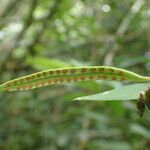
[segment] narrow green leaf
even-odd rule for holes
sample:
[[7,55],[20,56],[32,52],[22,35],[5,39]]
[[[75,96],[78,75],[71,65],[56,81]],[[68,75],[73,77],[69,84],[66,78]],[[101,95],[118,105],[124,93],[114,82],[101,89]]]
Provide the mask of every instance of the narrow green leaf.
[[134,84],[120,87],[120,88],[115,89],[101,93],[87,96],[75,98],[74,100],[88,100],[103,101],[118,100],[134,100],[138,98],[139,93],[145,89],[150,86],[150,83],[141,83],[137,84]]
[[27,90],[45,86],[53,84],[61,83],[74,82],[80,81],[99,80],[114,80],[119,81],[138,82],[148,82],[150,81],[150,77],[142,76],[133,72],[119,68],[112,67],[106,66],[87,66],[83,67],[74,67],[60,68],[47,70],[32,74],[6,82],[0,85],[0,90],[3,91],[12,91]]

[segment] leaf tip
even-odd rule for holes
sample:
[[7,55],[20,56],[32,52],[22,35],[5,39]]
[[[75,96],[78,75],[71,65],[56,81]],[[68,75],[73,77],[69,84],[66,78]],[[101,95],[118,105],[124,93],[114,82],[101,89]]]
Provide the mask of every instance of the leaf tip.
[[79,97],[75,98],[74,97],[73,101],[78,101],[82,99]]

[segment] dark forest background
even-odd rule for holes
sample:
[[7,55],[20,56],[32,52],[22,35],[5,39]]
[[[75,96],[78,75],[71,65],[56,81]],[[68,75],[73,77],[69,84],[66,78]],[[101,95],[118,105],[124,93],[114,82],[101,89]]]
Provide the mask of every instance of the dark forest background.
[[[96,65],[104,65],[113,66],[130,70],[143,75],[150,76],[150,0],[0,0],[0,83],[15,78],[32,73],[52,68],[75,66]],[[21,92],[0,93],[0,149],[5,150],[102,150],[150,150],[150,113],[147,109],[143,119],[136,112],[136,101],[130,101],[101,102],[89,101],[71,101],[76,97],[98,93],[118,87],[124,84],[119,82],[97,81],[90,81],[88,82],[83,82],[49,86],[37,89]]]

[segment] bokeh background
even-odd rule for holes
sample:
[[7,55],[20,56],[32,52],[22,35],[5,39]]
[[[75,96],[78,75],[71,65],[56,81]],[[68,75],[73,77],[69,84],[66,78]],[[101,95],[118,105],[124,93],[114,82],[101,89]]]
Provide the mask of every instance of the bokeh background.
[[[73,66],[96,65],[106,65],[118,67],[130,70],[140,74],[150,76],[150,0],[0,0],[0,84],[11,79],[39,71],[53,68]],[[88,102],[72,101],[76,97],[98,93],[118,87],[124,84],[119,82],[93,81],[88,82],[84,82],[54,85],[28,91],[20,92],[0,93],[0,149],[3,150],[98,150],[150,150],[150,113],[147,109],[143,118],[139,117],[136,112],[136,102],[129,101],[119,102],[96,102],[92,101]]]

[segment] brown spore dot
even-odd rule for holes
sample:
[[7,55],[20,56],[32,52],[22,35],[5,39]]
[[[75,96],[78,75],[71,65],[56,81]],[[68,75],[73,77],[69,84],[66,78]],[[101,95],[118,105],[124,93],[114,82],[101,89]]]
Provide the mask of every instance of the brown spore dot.
[[93,80],[94,78],[93,74],[92,76],[91,74],[89,77],[90,80]]
[[52,82],[52,80],[48,80],[48,84],[51,84]]
[[19,86],[15,89],[17,89],[17,91],[21,90],[22,87]]
[[104,75],[101,77],[105,80],[108,78],[106,77],[108,76]]
[[36,83],[35,86],[35,87],[39,87],[40,85],[40,83]]
[[60,74],[60,70],[56,70],[56,74]]
[[73,77],[74,82],[75,81],[79,80],[79,78],[77,77]]
[[7,88],[9,87],[5,88],[5,91],[11,91],[11,88]]
[[18,81],[20,82],[24,82],[24,78],[23,78]]
[[26,79],[28,82],[31,78],[30,77],[26,77]]
[[49,71],[49,73],[51,76],[54,72],[53,71]]
[[26,88],[26,86],[23,86],[22,89],[25,90]]
[[67,70],[65,69],[61,71],[63,72],[61,73],[66,74],[67,72]]
[[71,69],[70,71],[71,73],[75,73],[76,70],[75,69]]
[[44,77],[45,76],[47,75],[47,72],[44,72],[42,73]]
[[71,78],[67,78],[66,80],[67,82],[71,82]]
[[58,79],[54,79],[53,82],[56,83],[58,82]]
[[38,78],[42,76],[41,75],[40,73],[38,74],[37,75]]
[[104,78],[100,75],[99,74],[98,79],[102,80],[100,79],[102,79]]
[[46,83],[45,82],[41,82],[41,86],[44,86]]
[[59,81],[62,82],[65,80],[63,78],[59,78]]
[[8,87],[12,86],[12,83],[10,82],[5,85]]
[[118,73],[119,75],[123,75],[125,73],[123,71],[119,71]]
[[119,80],[124,81],[127,79],[125,77],[120,77],[122,78]]
[[95,72],[96,70],[96,68],[90,68],[91,73],[92,72]]
[[28,86],[28,88],[30,89],[34,86],[32,85]]
[[110,68],[109,70],[110,72],[114,72],[114,70]]
[[85,76],[81,76],[80,78],[83,82],[86,78]]
[[33,75],[32,74],[31,79],[34,79],[35,77],[35,75]]
[[11,83],[14,85],[15,85],[19,82],[16,80]]
[[83,73],[86,72],[87,69],[85,68],[81,68],[81,72]]
[[110,79],[115,80],[116,80],[116,77],[114,76]]
[[99,70],[100,72],[106,70],[103,68],[99,68]]
[[26,86],[27,91],[29,88],[30,90],[29,86]]

